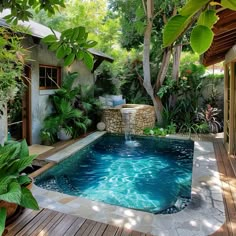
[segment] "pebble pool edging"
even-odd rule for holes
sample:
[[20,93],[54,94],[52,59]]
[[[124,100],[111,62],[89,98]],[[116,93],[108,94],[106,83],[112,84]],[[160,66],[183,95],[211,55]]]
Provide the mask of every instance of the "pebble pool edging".
[[[68,195],[43,189],[33,185],[32,191],[38,202],[41,207],[47,208],[73,215],[82,217],[100,222],[127,228],[154,235],[163,236],[206,236],[213,233],[219,229],[225,221],[225,215],[222,195],[221,184],[214,152],[213,144],[209,142],[195,141],[194,146],[193,174],[192,179],[192,199],[189,205],[183,210],[177,213],[165,215],[160,214],[158,215],[107,204],[100,202],[92,201],[88,199]],[[59,162],[56,157],[62,160],[69,156],[74,152],[82,148],[105,133],[106,132],[96,132],[79,141],[71,146],[48,158],[49,161]]]

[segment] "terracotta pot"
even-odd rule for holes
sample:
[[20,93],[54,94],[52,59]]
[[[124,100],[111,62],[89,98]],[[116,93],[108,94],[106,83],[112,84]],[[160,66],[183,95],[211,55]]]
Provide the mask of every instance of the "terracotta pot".
[[23,212],[24,208],[14,203],[10,203],[5,201],[0,200],[0,207],[2,207],[6,208],[7,211],[6,226],[10,224],[19,217],[19,215]]
[[0,207],[2,207],[6,208],[7,212],[7,219],[13,216],[15,213],[17,209],[18,205],[14,203],[10,203],[5,201],[0,200]]

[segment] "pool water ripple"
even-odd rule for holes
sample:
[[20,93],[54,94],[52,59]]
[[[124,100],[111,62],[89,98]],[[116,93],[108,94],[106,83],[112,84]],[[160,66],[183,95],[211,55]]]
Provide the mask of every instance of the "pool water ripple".
[[163,212],[167,209],[173,207],[180,198],[187,199],[191,196],[192,167],[193,153],[193,141],[140,137],[136,137],[136,145],[126,145],[123,137],[114,135],[104,135],[95,142],[91,144],[36,178],[35,184],[43,188],[65,193],[71,195],[83,197],[93,200],[149,212],[154,213]]

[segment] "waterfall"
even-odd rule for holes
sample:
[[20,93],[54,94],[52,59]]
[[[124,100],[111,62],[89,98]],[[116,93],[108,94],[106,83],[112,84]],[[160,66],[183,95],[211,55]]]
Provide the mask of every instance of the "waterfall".
[[132,135],[135,123],[135,114],[136,110],[131,108],[122,108],[121,110],[123,125],[123,129],[125,136],[125,141],[128,142],[132,141]]

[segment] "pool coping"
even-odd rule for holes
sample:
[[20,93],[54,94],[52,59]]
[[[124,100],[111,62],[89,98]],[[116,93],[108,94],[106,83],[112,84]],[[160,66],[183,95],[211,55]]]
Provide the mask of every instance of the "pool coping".
[[[161,235],[165,236],[169,235],[174,236],[205,236],[213,233],[219,229],[225,221],[225,216],[221,185],[213,144],[211,142],[195,141],[194,146],[193,172],[192,181],[192,199],[190,204],[183,210],[177,213],[166,215],[156,215],[144,212],[107,204],[79,197],[76,197],[65,194],[43,189],[33,185],[32,191],[40,206],[47,208],[101,222],[104,223],[128,228],[142,232],[160,236]],[[63,160],[71,155],[76,151],[82,148],[106,133],[107,132],[96,132],[92,134],[47,158],[48,162],[53,162],[50,167],[56,163]]]

